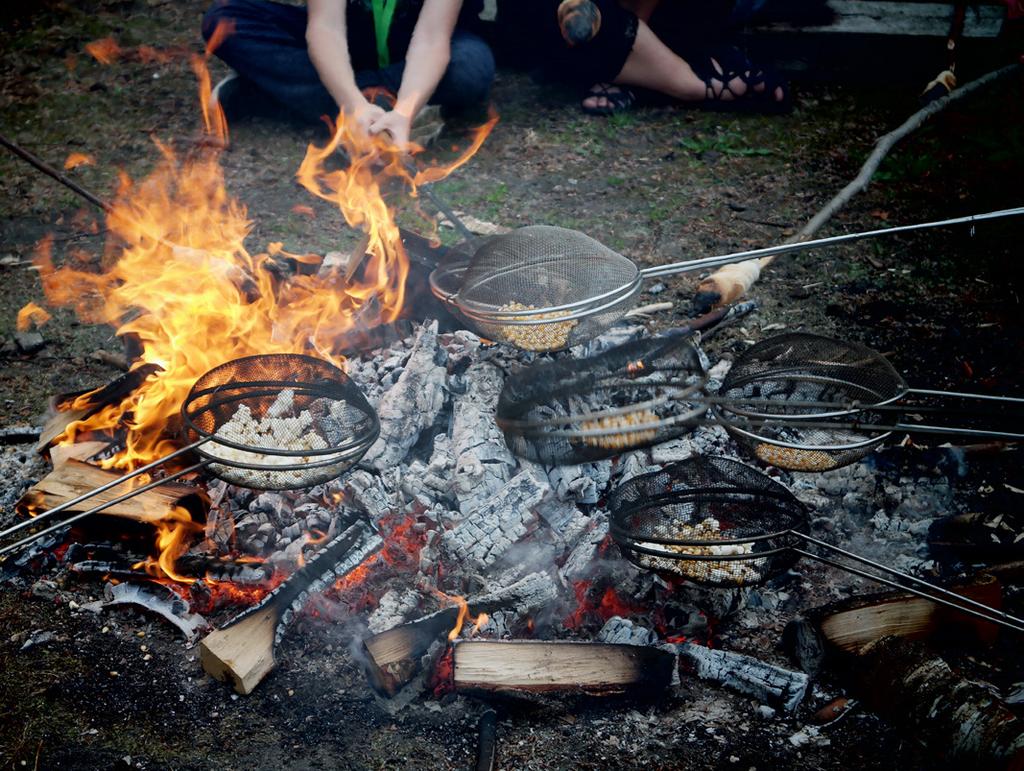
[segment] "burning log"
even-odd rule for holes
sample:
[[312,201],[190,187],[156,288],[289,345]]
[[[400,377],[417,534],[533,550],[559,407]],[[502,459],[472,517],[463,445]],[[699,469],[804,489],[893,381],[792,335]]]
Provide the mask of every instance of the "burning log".
[[421,601],[421,594],[413,589],[407,589],[403,591],[389,590],[381,597],[377,607],[370,615],[367,621],[368,630],[376,635],[400,625],[419,605]]
[[649,694],[661,692],[671,684],[676,657],[659,648],[589,642],[515,640],[511,641],[469,640],[454,644],[453,685],[459,691],[513,694],[530,694],[559,692],[599,696],[628,693]]
[[923,645],[895,637],[885,637],[865,646],[850,668],[851,683],[867,705],[888,720],[901,727],[947,761],[969,768],[1018,769],[1024,767],[1024,722],[987,688],[957,676],[946,662],[929,652]]
[[156,364],[145,364],[120,376],[105,386],[94,390],[69,393],[56,398],[53,403],[53,413],[44,424],[36,448],[38,452],[43,452],[75,422],[86,419],[104,407],[118,404],[126,397],[140,387],[145,380],[162,369]]
[[453,406],[452,449],[455,460],[454,491],[463,515],[470,515],[482,506],[507,483],[516,464],[495,421],[495,410],[504,380],[502,373],[496,366],[487,362],[479,362],[470,366],[464,375],[465,393],[456,399]]
[[372,687],[378,692],[392,698],[418,677],[425,678],[444,647],[443,640],[456,625],[459,614],[459,608],[452,606],[417,620],[365,638],[361,643],[364,654],[364,671]]
[[446,368],[438,363],[437,323],[433,322],[422,329],[403,371],[394,386],[382,397],[377,409],[381,424],[379,438],[369,450],[363,460],[382,471],[401,462],[418,439],[421,431],[432,425],[445,400]]
[[616,644],[647,646],[658,644],[658,635],[653,631],[640,626],[625,618],[618,616],[614,616],[608,619],[595,638],[601,642]]
[[558,591],[555,579],[547,572],[539,571],[530,574],[507,586],[469,601],[469,607],[475,613],[493,613],[499,610],[512,610],[521,616],[529,615],[557,599]]
[[[55,468],[27,492],[17,504],[18,511],[25,513],[33,509],[49,509],[78,497],[118,478],[121,474],[68,457],[63,457],[60,463],[55,462]],[[202,502],[206,497],[199,489],[179,484],[166,484],[141,493],[133,498],[113,505],[104,510],[105,514],[141,521],[151,522],[167,518],[176,506],[190,503],[187,499]],[[88,499],[73,510],[82,511],[115,499],[126,492],[127,486],[111,488]]]
[[529,471],[523,471],[512,479],[483,506],[452,529],[442,533],[442,544],[453,558],[474,566],[480,570],[485,570],[493,565],[519,540],[536,528],[538,519],[534,509],[550,491],[549,485]]
[[324,590],[359,566],[368,556],[381,548],[383,541],[367,523],[360,521],[353,524],[325,546],[311,559],[258,604],[246,610],[227,625],[207,636],[200,644],[200,657],[204,670],[216,679],[231,682],[235,690],[242,694],[249,694],[275,665],[274,651],[294,615],[301,611],[310,597]]
[[562,579],[568,584],[587,578],[594,569],[594,561],[597,556],[602,545],[609,536],[609,524],[606,517],[595,522],[590,532],[581,536],[576,545],[569,554],[559,572]]
[[[458,608],[452,606],[413,621],[392,627],[364,638],[362,648],[366,655],[364,668],[369,682],[380,693],[392,698],[419,676],[430,672],[433,662],[443,649],[442,641],[457,626],[459,615]],[[473,615],[481,613],[491,614],[508,609],[520,617],[530,614],[552,602],[557,597],[557,587],[551,575],[545,572],[534,572],[510,585],[468,601],[466,610]],[[403,595],[395,598],[394,603],[408,604],[410,599]],[[374,618],[370,629],[385,623],[386,619]]]
[[701,679],[714,682],[739,693],[751,696],[773,707],[790,713],[796,710],[805,696],[809,681],[808,675],[802,672],[794,672],[742,654],[685,643],[678,646],[681,668],[692,672]]

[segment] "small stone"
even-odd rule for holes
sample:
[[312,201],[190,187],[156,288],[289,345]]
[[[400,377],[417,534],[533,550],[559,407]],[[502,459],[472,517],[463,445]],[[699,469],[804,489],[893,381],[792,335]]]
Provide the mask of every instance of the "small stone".
[[38,351],[44,346],[45,342],[41,334],[36,331],[27,331],[23,332],[16,332],[14,335],[15,342],[21,352],[25,354],[32,354]]
[[43,579],[34,583],[31,591],[33,596],[41,597],[47,599],[51,599],[55,597],[57,593],[57,586],[55,582]]

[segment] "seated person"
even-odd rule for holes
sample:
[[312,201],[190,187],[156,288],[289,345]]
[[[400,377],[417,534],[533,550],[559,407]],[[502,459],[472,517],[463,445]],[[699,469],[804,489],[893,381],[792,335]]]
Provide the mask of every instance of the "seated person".
[[[208,41],[221,21],[230,25],[229,32],[214,53],[235,71],[215,87],[213,96],[230,120],[248,112],[273,110],[311,122],[343,112],[362,130],[371,134],[388,133],[400,148],[408,143],[412,122],[426,103],[457,109],[479,105],[487,99],[494,74],[494,58],[482,39],[458,26],[480,8],[471,0],[463,10],[461,0],[308,0],[308,9],[264,0],[217,0],[203,18],[202,33]],[[390,109],[379,100],[370,101],[365,93],[383,89],[396,97]]]
[[725,40],[725,33],[736,8],[721,0],[526,0],[519,13],[527,16],[546,18],[543,26],[545,66],[549,74],[590,87],[581,105],[586,113],[607,115],[630,108],[635,98],[631,87],[643,88],[691,105],[714,109],[737,109],[762,112],[783,112],[790,106],[786,85],[768,69],[752,63],[742,51]]

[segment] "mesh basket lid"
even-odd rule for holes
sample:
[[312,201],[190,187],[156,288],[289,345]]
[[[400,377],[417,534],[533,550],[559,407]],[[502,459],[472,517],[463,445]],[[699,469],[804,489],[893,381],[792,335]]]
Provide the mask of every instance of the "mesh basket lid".
[[[731,458],[712,456],[697,456],[667,466],[658,471],[634,477],[618,486],[608,498],[613,534],[617,540],[628,541],[646,540],[655,543],[688,544],[768,541],[780,549],[788,532],[806,530],[806,509],[785,486],[758,470]],[[705,527],[697,529],[708,520],[714,521],[714,530]]]
[[524,227],[492,239],[478,249],[467,267],[457,301],[474,310],[520,311],[558,307],[567,304],[584,302],[606,295],[611,296],[640,281],[639,271],[633,262],[579,231],[559,227],[538,225]]
[[812,400],[838,402],[857,400],[870,404],[886,404],[902,397],[909,388],[902,377],[883,356],[867,346],[804,332],[796,332],[773,337],[756,344],[739,356],[725,377],[720,391],[722,395],[739,398],[750,397],[776,399],[782,404],[788,399],[800,399],[800,384],[811,384],[810,393]]
[[208,471],[234,484],[263,489],[285,489],[311,486],[335,477],[358,461],[379,435],[379,419],[363,394],[340,369],[323,360],[299,354],[270,354],[239,358],[214,368],[197,380],[181,408],[189,441],[202,442],[195,451],[210,462]]

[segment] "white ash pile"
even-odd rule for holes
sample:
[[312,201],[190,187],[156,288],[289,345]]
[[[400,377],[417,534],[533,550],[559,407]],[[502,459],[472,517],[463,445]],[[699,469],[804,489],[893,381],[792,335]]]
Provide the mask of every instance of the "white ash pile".
[[[639,569],[621,557],[610,538],[605,497],[618,482],[695,455],[723,455],[748,462],[723,429],[709,425],[666,444],[583,465],[546,468],[511,456],[493,416],[506,375],[539,356],[485,343],[468,331],[438,334],[437,323],[428,323],[391,345],[348,360],[347,372],[379,413],[381,436],[354,470],[331,482],[301,491],[263,492],[212,480],[207,486],[211,502],[203,539],[182,560],[227,554],[259,557],[288,575],[316,541],[335,537],[355,512],[366,516],[380,531],[385,548],[358,580],[340,591],[358,590],[366,600],[355,611],[366,611],[369,633],[378,634],[451,608],[445,595],[467,597],[471,613],[491,616],[476,635],[493,638],[539,637],[592,639],[610,616],[625,616],[650,633],[648,645],[663,640],[705,640],[713,624],[719,637],[751,653],[776,642],[787,617],[801,606],[865,589],[855,577],[805,561],[767,585],[727,589],[704,588],[651,571]],[[927,524],[951,507],[952,487],[943,475],[900,477],[879,474],[872,459],[824,474],[793,474],[767,469],[813,508],[812,533],[900,568],[923,568]],[[588,355],[642,334],[642,328],[619,326],[571,355]],[[289,415],[283,413],[266,421],[293,420],[285,427],[299,437],[316,416]],[[712,391],[728,369],[727,360],[711,367]],[[273,432],[275,427],[251,422],[250,433]],[[721,562],[721,570],[746,564]]]

